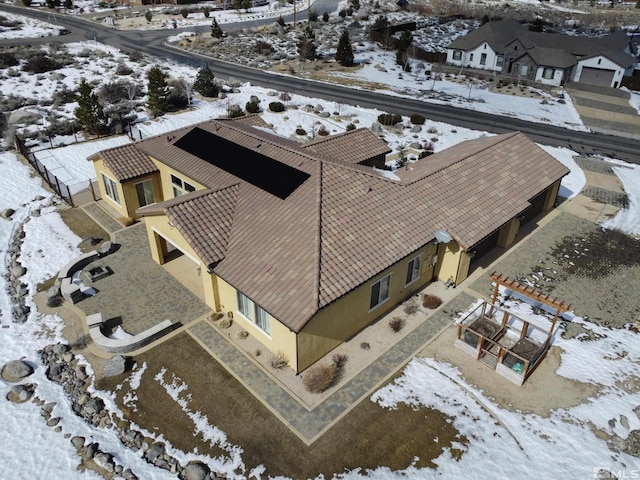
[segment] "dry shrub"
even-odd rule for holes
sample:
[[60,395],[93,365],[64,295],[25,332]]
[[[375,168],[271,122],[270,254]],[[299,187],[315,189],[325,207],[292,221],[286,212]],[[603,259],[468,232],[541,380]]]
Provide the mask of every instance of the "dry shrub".
[[309,370],[303,377],[303,384],[308,391],[312,393],[321,393],[331,387],[336,377],[336,368],[334,364],[327,365],[322,364],[311,367]]
[[271,367],[275,369],[281,369],[288,365],[288,359],[285,353],[281,351],[280,351],[271,356],[270,363]]
[[389,321],[389,325],[393,332],[398,332],[403,328],[404,324],[404,319],[403,319],[399,317],[395,317],[390,320]]
[[346,354],[336,353],[332,355],[332,362],[334,366],[337,370],[341,370],[345,365],[347,361],[348,357]]
[[423,297],[423,306],[426,308],[430,309],[434,309],[438,307],[442,304],[442,299],[439,297],[435,295],[429,294],[425,294]]
[[247,338],[249,334],[248,332],[244,330],[241,330],[236,332],[236,337],[241,340],[243,340]]
[[410,301],[405,304],[403,309],[405,314],[410,315],[414,314],[418,311],[418,306],[414,301]]
[[361,344],[360,342],[360,348],[364,350],[369,350],[370,348],[370,344],[366,342],[362,342]]
[[222,312],[215,312],[210,315],[210,320],[215,322],[223,318],[226,315]]
[[224,318],[218,325],[218,327],[222,329],[226,329],[230,328],[233,322],[233,320],[232,319],[227,317],[228,318]]

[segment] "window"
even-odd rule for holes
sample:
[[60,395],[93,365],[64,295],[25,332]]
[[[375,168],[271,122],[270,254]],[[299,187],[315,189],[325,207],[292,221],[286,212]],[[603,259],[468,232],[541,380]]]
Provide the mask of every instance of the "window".
[[550,67],[545,67],[543,73],[543,78],[546,79],[552,79],[554,76],[554,69]]
[[598,59],[598,60],[597,64],[600,65],[602,60],[603,59]]
[[102,174],[103,183],[106,195],[112,200],[120,205],[119,195],[117,187],[115,181],[110,178],[103,173]]
[[520,75],[522,76],[526,76],[528,72],[528,66],[526,65],[521,65],[520,68]]
[[174,198],[196,190],[196,188],[192,185],[178,177],[172,174],[171,175],[171,181],[173,188]]
[[455,50],[453,53],[453,59],[456,60],[461,60],[462,58],[462,51],[458,50]]
[[257,305],[249,298],[242,293],[237,291],[238,310],[244,317],[251,321],[262,330],[266,333],[270,335],[270,318],[268,313],[263,309]]
[[421,262],[419,255],[408,262],[407,275],[405,284],[407,285],[413,282],[419,278],[420,274],[420,270]]
[[474,55],[472,52],[469,57],[469,61],[473,61],[474,57]]
[[496,58],[496,66],[501,68],[504,63],[504,56],[500,55],[499,54]]
[[380,305],[389,299],[389,294],[390,274],[378,281],[371,286],[370,310],[372,310]]
[[151,179],[146,181],[142,182],[135,185],[138,199],[139,206],[141,207],[155,203],[155,201],[153,189],[153,185]]
[[481,55],[480,62],[481,65],[485,65],[486,63],[487,58],[487,54],[486,53],[482,53]]

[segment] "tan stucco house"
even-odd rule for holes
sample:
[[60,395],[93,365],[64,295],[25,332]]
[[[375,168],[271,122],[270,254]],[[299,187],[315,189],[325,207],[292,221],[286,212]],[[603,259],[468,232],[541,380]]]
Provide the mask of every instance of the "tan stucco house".
[[554,207],[561,179],[569,170],[520,132],[468,141],[420,160],[390,174],[377,169],[391,149],[368,129],[355,130],[301,144],[269,134],[260,117],[247,117],[241,121],[212,120],[130,144],[102,151],[90,157],[95,167],[104,201],[124,216],[144,219],[153,260],[162,264],[183,253],[199,270],[205,300],[213,310],[232,314],[235,321],[273,352],[283,352],[294,370],[301,371],[435,279],[459,284],[468,275],[470,264],[493,246],[509,247],[523,222]]

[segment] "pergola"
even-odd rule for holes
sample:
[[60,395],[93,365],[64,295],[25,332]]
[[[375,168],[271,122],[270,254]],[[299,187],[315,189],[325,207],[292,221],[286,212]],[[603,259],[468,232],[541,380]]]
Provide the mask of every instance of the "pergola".
[[[485,301],[468,315],[458,326],[456,345],[483,363],[517,384],[522,385],[544,358],[549,348],[554,330],[560,315],[569,310],[570,305],[501,274],[493,272],[491,278],[495,285],[491,303]],[[534,300],[553,309],[555,313],[548,331],[520,317],[513,312],[496,304],[500,285],[508,288],[514,292]],[[539,332],[539,339],[546,332],[546,339],[542,342],[534,338]],[[501,320],[497,319],[499,313],[503,313]],[[506,335],[510,331],[517,335]]]

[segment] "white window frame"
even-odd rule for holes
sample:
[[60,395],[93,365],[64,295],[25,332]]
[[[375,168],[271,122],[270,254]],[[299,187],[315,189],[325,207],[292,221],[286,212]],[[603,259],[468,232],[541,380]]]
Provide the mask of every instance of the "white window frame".
[[[153,183],[152,179],[148,179],[143,181],[142,181],[135,184],[136,194],[138,201],[139,207],[155,204],[155,193],[153,187]],[[143,186],[147,183],[151,185],[151,189],[152,201],[148,202],[146,200],[146,191]],[[140,201],[140,197],[138,189],[138,186],[142,186],[143,190],[143,192],[145,195],[145,202],[143,206]]]
[[176,197],[192,192],[196,190],[195,186],[185,181],[174,173],[170,174],[171,185],[172,183],[174,197]]
[[[390,288],[391,272],[377,281],[371,284],[370,293],[370,301],[369,310],[370,312],[376,309],[386,302],[390,299]],[[374,305],[374,292],[377,287],[376,302]],[[386,290],[382,286],[386,284]],[[382,295],[386,295],[384,299]]]
[[487,59],[487,54],[485,53],[481,53],[480,61],[480,65],[486,65]]
[[237,296],[237,310],[240,315],[249,321],[254,325],[262,332],[270,337],[270,316],[267,311],[263,309],[247,296],[238,290],[236,290]]
[[121,206],[120,201],[119,194],[116,181],[111,178],[103,172],[101,172],[105,192],[108,198],[117,204]]
[[527,65],[520,65],[520,69],[519,74],[522,76],[526,76],[528,72],[529,66]]
[[452,59],[457,61],[462,60],[463,52],[460,50],[454,50]]
[[[555,75],[555,69],[552,67],[544,67],[542,77],[544,79],[553,79]],[[547,72],[551,72],[549,76],[547,73]]]
[[497,55],[496,58],[496,67],[502,67],[504,63],[504,56],[502,55]]
[[405,279],[405,287],[415,282],[420,279],[421,275],[422,259],[424,255],[420,254],[408,261],[407,266],[407,271]]

